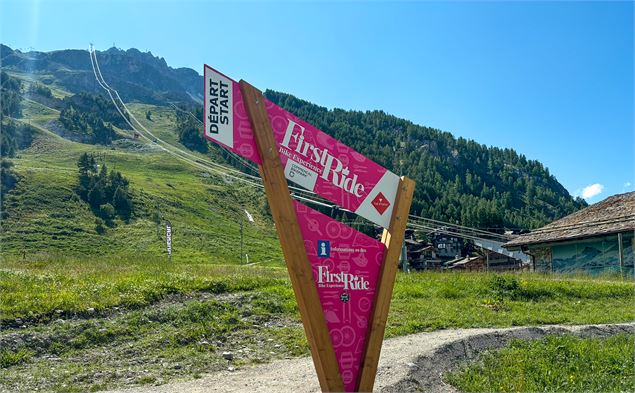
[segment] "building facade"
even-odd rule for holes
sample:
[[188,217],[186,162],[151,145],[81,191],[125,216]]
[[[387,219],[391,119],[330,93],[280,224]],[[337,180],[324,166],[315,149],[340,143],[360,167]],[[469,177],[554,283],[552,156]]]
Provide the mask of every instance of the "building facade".
[[635,192],[613,196],[527,234],[518,237],[502,246],[510,250],[520,250],[532,256],[532,266],[534,271],[564,273],[584,272],[592,274],[619,274],[633,277],[634,270]]

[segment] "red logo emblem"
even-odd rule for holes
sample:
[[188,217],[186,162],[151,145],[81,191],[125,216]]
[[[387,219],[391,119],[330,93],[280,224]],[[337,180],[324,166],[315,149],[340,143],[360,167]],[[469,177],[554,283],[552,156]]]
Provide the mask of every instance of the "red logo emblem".
[[380,191],[371,203],[380,214],[380,215],[384,213],[388,208],[390,205],[390,203],[386,198]]

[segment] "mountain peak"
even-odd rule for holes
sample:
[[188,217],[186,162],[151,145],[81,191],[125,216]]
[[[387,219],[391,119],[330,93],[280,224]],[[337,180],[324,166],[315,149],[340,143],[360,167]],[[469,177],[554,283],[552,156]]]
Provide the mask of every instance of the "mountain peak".
[[[136,101],[162,105],[174,103],[190,106],[199,103],[202,98],[202,76],[192,70],[176,69],[169,67],[165,59],[154,55],[150,52],[142,52],[134,47],[125,50],[113,47],[103,51],[97,51],[97,59],[101,73],[110,86],[118,90],[123,99],[127,101]],[[4,44],[0,49],[3,66],[10,70],[39,74],[51,74],[61,86],[73,93],[85,92],[102,93],[101,87],[96,83],[89,54],[86,50],[69,49],[46,52],[34,52],[23,53],[13,50]]]

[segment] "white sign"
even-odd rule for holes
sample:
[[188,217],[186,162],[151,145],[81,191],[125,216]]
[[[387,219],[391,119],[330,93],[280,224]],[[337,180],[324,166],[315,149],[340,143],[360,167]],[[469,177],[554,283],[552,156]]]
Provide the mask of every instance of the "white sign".
[[172,226],[170,222],[166,220],[166,246],[168,257],[171,257],[172,249]]
[[219,73],[206,68],[204,77],[205,79],[205,100],[204,104],[205,116],[205,135],[231,148],[234,147],[233,103],[233,85],[232,80]]

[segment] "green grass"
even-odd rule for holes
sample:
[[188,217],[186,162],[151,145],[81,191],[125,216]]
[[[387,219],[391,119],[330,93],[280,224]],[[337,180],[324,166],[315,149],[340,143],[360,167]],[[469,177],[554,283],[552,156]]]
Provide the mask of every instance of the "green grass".
[[15,259],[10,261],[4,260],[3,268],[0,272],[0,321],[11,321],[17,318],[42,322],[57,318],[59,314],[85,314],[90,309],[100,312],[116,306],[136,308],[157,302],[167,295],[176,293],[187,295],[197,292],[224,293],[253,290],[270,286],[287,286],[286,273],[283,269],[209,264],[183,264],[156,258],[123,258],[119,257],[82,259],[55,257],[42,259],[28,260]]
[[[51,320],[59,310],[65,314],[85,314],[88,309],[99,311],[119,306],[133,308],[150,305],[170,294],[192,295],[199,292],[224,293],[251,291],[267,288],[275,299],[275,303],[269,303],[267,298],[261,299],[257,306],[271,312],[283,313],[297,319],[297,310],[285,268],[207,264],[203,263],[169,262],[165,259],[149,257],[95,257],[89,258],[47,257],[40,259],[3,258],[0,276],[0,321],[10,322],[18,318],[37,321]],[[391,336],[448,328],[539,325],[544,324],[577,324],[627,322],[635,319],[635,311],[632,306],[635,283],[619,280],[571,278],[525,274],[500,276],[482,273],[428,273],[398,274],[386,335]],[[501,292],[501,281],[517,283],[514,292]]]
[[[25,101],[23,105],[25,118],[18,121],[28,122],[38,129],[32,146],[20,152],[13,162],[21,180],[4,202],[9,216],[3,221],[0,236],[2,256],[24,255],[37,258],[40,254],[72,256],[130,256],[157,257],[165,254],[164,228],[156,223],[156,217],[173,223],[173,261],[228,264],[240,263],[240,222],[246,220],[244,208],[255,217],[255,224],[244,223],[244,250],[252,263],[281,266],[281,253],[270,218],[266,214],[264,208],[265,197],[259,189],[237,183],[230,183],[218,176],[193,167],[158,149],[152,143],[140,144],[141,148],[114,147],[80,144],[63,139],[47,130],[48,122],[58,119],[58,112],[32,101]],[[135,208],[135,217],[130,224],[119,222],[102,236],[96,232],[95,217],[86,203],[78,199],[73,190],[77,182],[77,160],[83,152],[93,153],[99,157],[98,162],[119,171],[130,180]],[[163,138],[178,146],[174,129],[174,113],[168,109],[143,105],[132,105],[137,117]],[[154,121],[146,121],[144,112],[152,107]]]
[[[635,289],[633,282],[614,279],[584,277],[546,276],[531,274],[509,275],[495,275],[483,273],[417,273],[398,275],[388,322],[387,335],[392,336],[450,328],[500,327],[551,324],[577,324],[627,322],[635,319],[633,304]],[[505,290],[500,281],[517,283],[514,291]]]
[[551,336],[538,341],[515,340],[507,348],[481,356],[477,362],[461,370],[449,374],[445,379],[461,391],[473,392],[635,392],[635,368],[634,359],[635,337],[627,334],[620,334],[604,339],[579,338],[571,335],[559,336]]

